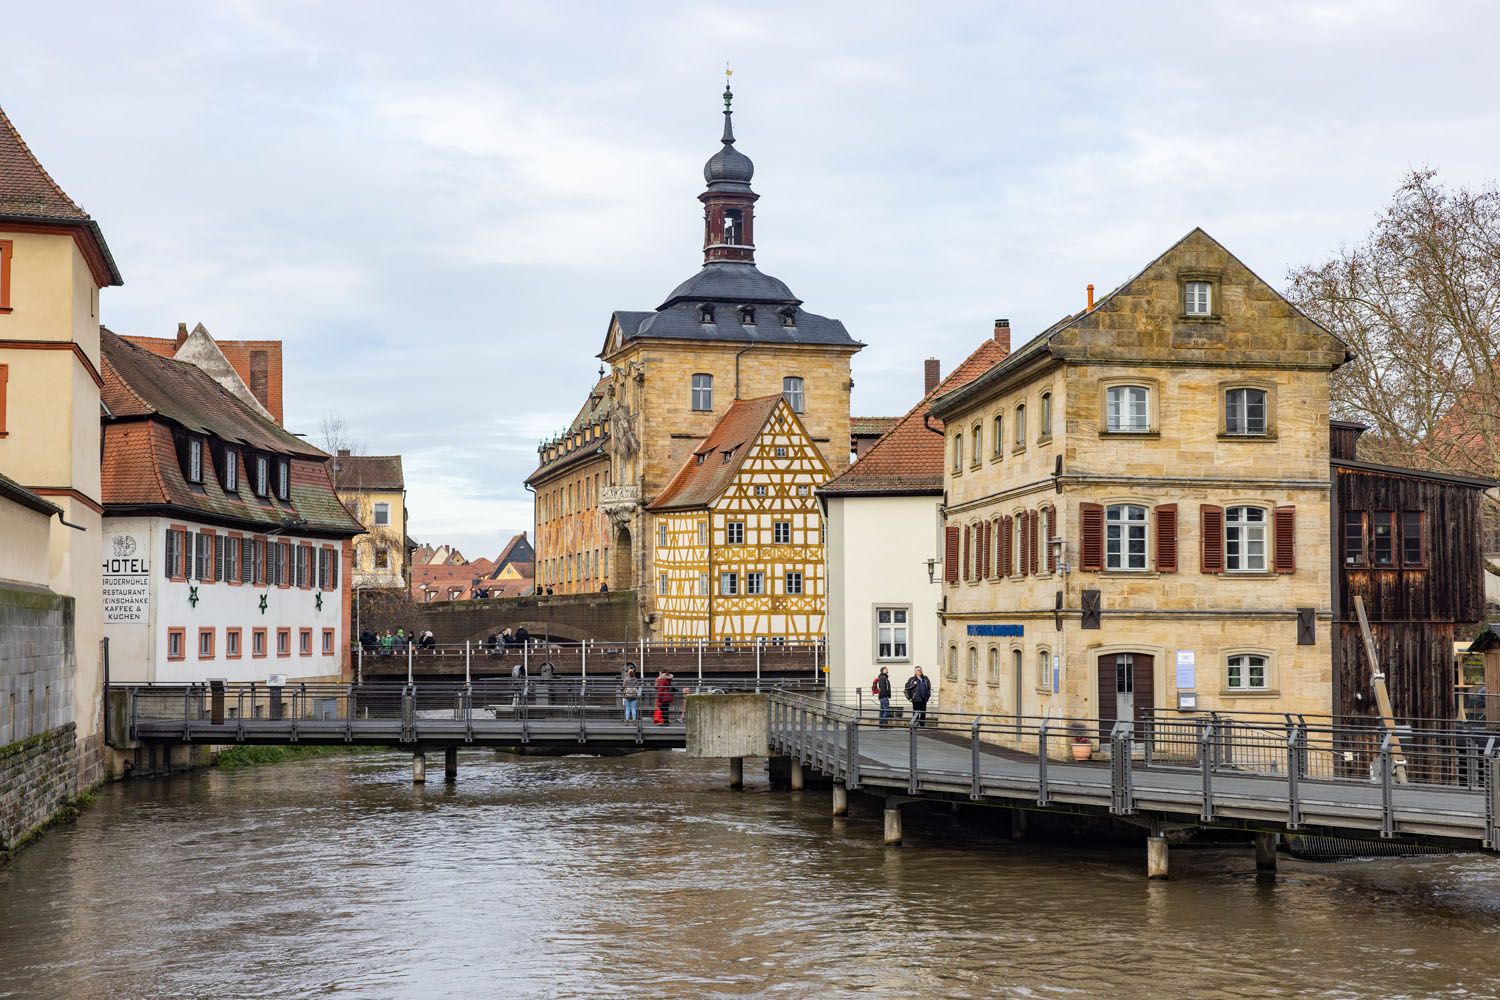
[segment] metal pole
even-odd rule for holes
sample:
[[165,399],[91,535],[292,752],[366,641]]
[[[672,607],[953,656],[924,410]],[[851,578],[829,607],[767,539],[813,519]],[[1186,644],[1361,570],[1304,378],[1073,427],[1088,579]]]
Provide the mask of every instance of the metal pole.
[[761,683],[761,650],[763,638],[757,637],[756,641],[755,654],[756,680],[756,691],[759,692]]
[[1048,760],[1048,728],[1047,719],[1043,718],[1038,725],[1038,805],[1045,806],[1050,803],[1050,794],[1048,783],[1047,764]]
[[911,724],[909,728],[909,773],[908,792],[916,795],[918,782],[917,775],[918,751],[917,746],[917,735],[915,721],[916,716],[914,711]]
[[971,728],[971,799],[977,799],[981,798],[981,762],[980,739],[980,719],[977,715]]
[[529,637],[523,645],[523,675],[529,678],[529,650],[531,641]]
[[412,644],[408,636],[407,650],[408,668],[408,684],[413,684],[413,660],[414,652]]
[[471,684],[471,641],[465,641],[465,683],[467,689]]
[[581,642],[581,677],[586,681],[587,673],[587,656],[588,640],[586,639]]
[[642,635],[638,640],[638,659],[641,667],[642,675],[644,678],[645,664],[645,639]]
[[357,647],[356,665],[357,663],[357,683],[362,684],[362,671],[364,651],[362,640]]
[[703,679],[703,660],[704,640],[700,638],[697,644],[697,674],[700,687]]

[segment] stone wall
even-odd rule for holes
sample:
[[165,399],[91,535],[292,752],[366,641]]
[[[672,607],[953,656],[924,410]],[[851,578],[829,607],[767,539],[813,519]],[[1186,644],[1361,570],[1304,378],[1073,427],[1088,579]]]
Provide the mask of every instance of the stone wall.
[[74,721],[74,682],[77,666],[74,639],[74,601],[44,588],[8,583],[0,586],[0,747],[58,728]]
[[78,793],[78,757],[75,724],[68,723],[27,739],[0,746],[0,859],[14,850],[61,813]]

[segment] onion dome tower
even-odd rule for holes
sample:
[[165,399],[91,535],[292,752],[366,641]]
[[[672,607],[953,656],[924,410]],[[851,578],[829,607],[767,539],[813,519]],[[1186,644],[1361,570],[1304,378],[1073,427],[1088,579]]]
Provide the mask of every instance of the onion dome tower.
[[705,263],[720,261],[754,262],[753,221],[753,206],[758,197],[749,186],[755,167],[750,158],[736,149],[732,123],[732,91],[727,82],[724,94],[724,125],[721,149],[706,162],[704,172],[707,189],[698,197],[705,207]]

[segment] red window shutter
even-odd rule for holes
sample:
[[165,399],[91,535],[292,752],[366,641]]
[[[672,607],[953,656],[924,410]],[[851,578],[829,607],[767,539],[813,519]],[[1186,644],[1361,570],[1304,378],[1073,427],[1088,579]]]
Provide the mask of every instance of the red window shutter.
[[1200,567],[1202,572],[1216,574],[1223,571],[1223,536],[1224,516],[1223,507],[1205,504],[1200,506],[1201,543]]
[[1005,516],[1001,520],[1000,571],[1000,576],[1009,576],[1013,571],[1013,537],[1014,525],[1011,517]]
[[1028,576],[1030,563],[1028,554],[1030,549],[1030,523],[1029,512],[1022,511],[1017,516],[1017,538],[1018,552],[1016,553],[1017,573],[1023,576]]
[[1103,528],[1104,510],[1102,505],[1084,502],[1079,504],[1080,530],[1080,569],[1084,571],[1103,571]]
[[966,524],[963,529],[963,559],[962,563],[963,569],[962,578],[966,581],[972,579],[972,557],[973,553],[972,536],[972,527]]
[[950,583],[957,582],[959,575],[959,528],[953,525],[945,527],[945,580]]
[[986,579],[990,577],[992,562],[991,550],[992,542],[992,535],[991,526],[988,520],[980,523],[980,534],[982,539],[981,554],[981,578]]
[[1056,548],[1049,543],[1056,535],[1056,512],[1054,506],[1049,505],[1045,509],[1045,537],[1044,542],[1046,549],[1046,566],[1048,574],[1056,571]]
[[1155,507],[1156,549],[1156,571],[1161,572],[1178,572],[1178,513],[1176,504],[1166,504]]
[[1291,574],[1295,572],[1295,506],[1283,506],[1274,508],[1273,514],[1274,534],[1274,567],[1276,572],[1282,574]]
[[1038,511],[1033,510],[1027,512],[1028,528],[1028,550],[1029,572],[1035,575],[1038,571],[1038,551],[1039,517]]

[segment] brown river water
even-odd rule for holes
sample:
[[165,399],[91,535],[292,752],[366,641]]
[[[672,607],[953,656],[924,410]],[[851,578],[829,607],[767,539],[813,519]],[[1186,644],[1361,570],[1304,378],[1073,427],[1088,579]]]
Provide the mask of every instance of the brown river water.
[[1312,864],[1287,860],[1273,885],[1256,881],[1249,848],[1174,849],[1172,882],[1147,882],[1142,849],[1011,842],[937,817],[908,823],[904,848],[881,847],[878,809],[856,796],[849,820],[833,820],[827,791],[769,792],[762,768],[746,767],[749,790],[728,792],[726,765],[662,752],[623,758],[519,758],[476,752],[463,755],[456,787],[437,781],[413,789],[408,757],[387,753],[330,758],[108,786],[77,824],[54,829],[0,872],[0,998],[566,997],[1500,997],[1500,861],[1473,856]]

